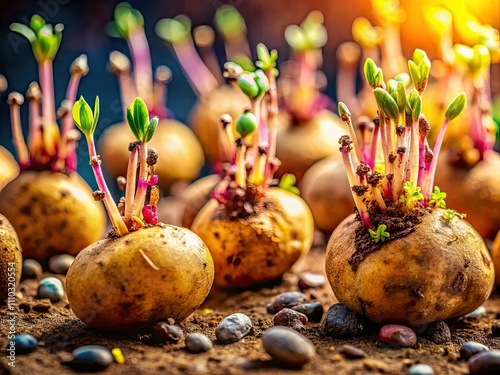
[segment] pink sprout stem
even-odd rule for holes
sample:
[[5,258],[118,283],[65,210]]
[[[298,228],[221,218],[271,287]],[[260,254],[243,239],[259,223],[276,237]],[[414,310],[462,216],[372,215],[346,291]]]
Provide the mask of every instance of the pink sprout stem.
[[133,204],[133,211],[132,216],[137,216],[138,218],[140,214],[145,201],[147,190],[147,182],[148,172],[147,168],[146,161],[148,154],[148,146],[146,142],[140,142],[139,147],[139,157],[138,155],[139,163],[139,181]]
[[410,144],[410,152],[408,168],[409,168],[408,173],[408,181],[413,182],[416,186],[418,182],[420,149],[419,146],[419,126],[418,119],[412,121],[411,129]]
[[434,178],[437,166],[437,162],[439,158],[439,153],[441,149],[444,138],[449,120],[445,118],[437,138],[434,146],[433,151],[434,156],[432,162],[430,164],[429,169],[425,174],[422,192],[426,200],[430,199],[430,196],[433,190]]
[[130,31],[127,41],[132,55],[135,83],[138,96],[141,97],[149,108],[153,107],[153,77],[152,72],[150,52],[146,36],[143,28],[138,28]]
[[367,159],[367,163],[373,171],[374,169],[375,171],[375,165],[377,154],[377,150],[380,131],[380,125],[375,125],[374,130],[372,137],[372,140],[370,148],[370,157],[368,161]]
[[30,163],[29,154],[27,146],[23,136],[21,124],[20,113],[20,107],[19,103],[15,102],[16,103],[10,102],[10,110],[11,122],[13,138],[13,142],[17,153],[19,165],[22,171],[28,168]]
[[419,161],[418,182],[418,186],[422,188],[422,184],[424,180],[424,177],[426,173],[427,167],[425,159],[425,136],[420,136],[419,145]]
[[30,121],[28,140],[30,158],[34,159],[35,164],[43,151],[41,127],[41,122],[39,106],[40,104],[39,100],[30,97],[29,102],[29,123]]

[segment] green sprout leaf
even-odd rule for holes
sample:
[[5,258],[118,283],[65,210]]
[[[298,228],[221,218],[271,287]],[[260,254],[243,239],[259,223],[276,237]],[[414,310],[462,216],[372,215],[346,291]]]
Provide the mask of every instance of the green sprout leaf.
[[407,98],[406,105],[406,109],[407,113],[411,114],[412,120],[415,120],[419,118],[421,113],[422,105],[422,101],[421,97],[418,92],[414,87],[410,92]]
[[421,96],[424,91],[427,85],[428,80],[431,66],[431,63],[424,50],[419,49],[415,49],[413,56],[413,60],[408,60],[408,66],[411,78],[415,87]]
[[439,188],[440,187],[435,186],[434,189],[433,193],[431,193],[431,197],[429,201],[429,204],[433,205],[436,207],[442,208],[446,208],[446,204],[445,199],[447,195],[445,192],[441,192]]
[[190,39],[191,37],[191,21],[187,16],[183,15],[179,15],[172,19],[168,18],[159,20],[155,27],[156,32],[159,37],[164,40],[174,45],[182,43]]
[[456,211],[452,209],[448,209],[444,211],[442,217],[441,215],[442,220],[446,222],[447,224],[451,224],[452,220],[456,217],[460,219],[464,219],[466,216],[466,214],[460,214]]
[[269,89],[269,82],[265,74],[262,70],[258,69],[254,72],[241,74],[238,78],[237,81],[239,87],[243,92],[246,95],[251,99],[256,99],[262,97]]
[[285,30],[285,39],[291,48],[296,51],[302,51],[322,48],[326,43],[328,38],[326,29],[323,24],[323,15],[317,11],[312,11],[301,24],[300,26],[296,25],[289,25]]
[[374,240],[377,243],[386,241],[390,236],[390,235],[391,234],[386,231],[387,227],[385,224],[382,224],[378,226],[376,231],[372,230],[373,229],[368,229],[370,235]]
[[124,2],[118,4],[115,9],[114,14],[114,21],[109,22],[106,27],[109,36],[120,38],[127,39],[131,33],[135,30],[140,29],[144,27],[144,20],[142,14],[137,10],[132,7],[129,3]]
[[237,119],[235,124],[236,130],[242,137],[246,137],[252,133],[256,130],[258,126],[258,122],[256,116],[248,110],[241,115]]
[[217,9],[215,16],[215,23],[218,30],[222,36],[225,40],[240,39],[246,32],[246,27],[244,19],[235,7],[230,5],[226,5]]
[[457,95],[449,105],[446,110],[445,114],[445,118],[449,120],[450,121],[456,118],[463,110],[466,104],[467,99],[465,94],[466,93],[462,92],[461,93]]
[[94,113],[88,104],[82,95],[79,100],[75,102],[72,108],[72,114],[73,120],[75,124],[82,132],[88,138],[92,137],[97,125],[99,114],[99,99],[97,96],[95,100]]
[[341,118],[345,117],[343,116],[351,117],[351,115],[350,111],[345,103],[341,102],[339,102],[338,107],[338,113]]
[[375,88],[375,77],[377,73],[378,68],[374,61],[370,58],[367,58],[364,64],[363,70],[364,72],[365,77],[370,87]]
[[400,114],[401,113],[405,110],[406,102],[406,92],[405,85],[404,83],[400,81],[395,81],[397,82],[396,86],[397,96],[397,102],[399,110]]
[[383,72],[381,68],[377,68],[377,70],[375,76],[375,87],[382,87],[383,85],[384,79]]
[[424,199],[423,195],[420,187],[416,186],[415,182],[406,181],[403,186],[404,191],[404,195],[400,196],[399,202],[404,204],[407,211],[411,209],[420,201]]
[[156,129],[159,120],[153,118],[150,122],[149,116],[149,112],[147,106],[141,98],[137,97],[127,109],[127,120],[130,128],[132,132],[138,141],[144,142],[148,142],[152,137]]
[[300,195],[300,191],[298,187],[295,186],[296,182],[296,177],[292,174],[287,173],[283,175],[278,185],[279,187],[297,195]]
[[259,43],[256,48],[259,61],[256,62],[257,67],[265,71],[268,70],[275,69],[278,56],[277,50],[274,49],[270,52],[267,47],[263,43]]
[[53,27],[51,24],[46,24],[44,19],[37,15],[31,17],[30,27],[19,23],[14,23],[9,26],[11,30],[20,34],[25,37],[30,41],[35,58],[40,63],[50,60],[53,60],[57,52],[61,42],[62,36],[62,32],[64,28],[62,24],[58,24]]
[[378,106],[385,114],[388,117],[392,119],[397,119],[399,116],[399,110],[397,102],[394,99],[388,92],[381,88],[376,88],[374,91],[375,98]]

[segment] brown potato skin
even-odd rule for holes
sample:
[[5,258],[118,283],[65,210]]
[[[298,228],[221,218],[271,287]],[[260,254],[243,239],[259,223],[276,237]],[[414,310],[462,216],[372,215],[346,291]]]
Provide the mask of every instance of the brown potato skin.
[[86,183],[77,173],[73,173],[69,176],[61,173],[53,173],[49,171],[24,171],[14,180],[9,183],[0,193],[0,212],[5,215],[15,229],[24,252],[24,257],[42,261],[47,259],[56,254],[64,253],[75,255],[81,250],[90,244],[102,238],[106,227],[106,218],[102,204],[93,200],[92,191]]
[[348,130],[337,115],[329,111],[324,110],[316,114],[312,119],[305,123],[298,124],[294,124],[286,116],[281,116],[277,136],[276,155],[281,162],[281,165],[276,174],[276,177],[280,177],[286,173],[290,173],[294,174],[298,182],[301,180],[306,170],[316,162],[331,155],[341,161],[341,153],[338,151],[339,147],[338,140],[343,135],[348,134]]
[[[19,285],[22,269],[22,261],[23,263],[22,250],[17,235],[13,227],[6,217],[0,214],[0,301],[7,299],[9,286],[9,273],[11,274],[15,272],[15,286]],[[12,266],[8,264],[11,262],[15,264]]]
[[[157,321],[171,318],[179,323],[192,313],[205,299],[211,289],[214,273],[213,261],[207,246],[189,229],[162,224],[157,226],[135,231],[116,239],[107,239],[99,241],[87,247],[76,257],[67,274],[66,287],[69,302],[75,315],[90,327],[109,330],[119,330],[134,329],[149,325]],[[154,269],[141,254],[141,249],[158,269]]]
[[4,186],[18,176],[20,168],[15,159],[9,151],[5,147],[0,146],[0,190],[2,190]]
[[327,234],[331,234],[336,227],[348,216],[353,212],[354,203],[352,194],[343,162],[336,157],[338,156],[332,156],[319,161],[309,168],[304,175],[299,186],[302,197],[310,208],[313,215],[316,227]]
[[487,151],[484,160],[480,162],[471,169],[454,167],[447,162],[447,155],[444,155],[439,159],[435,179],[435,185],[440,187],[441,191],[447,192],[446,202],[449,207],[452,207],[459,212],[467,214],[467,221],[471,223],[481,236],[493,239],[500,229],[500,172],[500,154],[493,151]]
[[266,198],[271,201],[276,209],[266,211],[247,220],[229,220],[225,211],[215,199],[211,199],[202,209],[196,217],[191,229],[200,236],[207,245],[213,256],[215,267],[215,284],[221,287],[235,287],[242,288],[278,278],[286,271],[302,256],[308,253],[312,243],[314,227],[312,215],[305,202],[298,196],[280,188],[269,188],[266,193]]
[[329,281],[338,300],[356,312],[380,324],[402,324],[414,327],[428,324],[432,322],[461,316],[474,310],[487,299],[493,287],[494,277],[493,263],[483,240],[468,222],[454,217],[451,225],[442,220],[443,209],[436,209],[430,214],[426,214],[416,230],[405,237],[387,242],[378,250],[366,256],[355,273],[347,262],[355,250],[354,244],[355,230],[360,223],[351,215],[339,225],[332,235],[327,246],[326,263],[326,270]]
[[208,202],[211,198],[211,194],[216,185],[221,181],[221,177],[215,174],[213,175],[206,176],[189,185],[183,192],[180,197],[183,203],[184,207],[182,218],[182,226],[187,228],[191,227],[196,216],[199,212]]
[[224,114],[229,114],[233,119],[233,123],[245,110],[251,108],[250,99],[239,90],[225,84],[219,87],[206,96],[202,96],[195,105],[190,115],[189,122],[190,126],[198,138],[202,145],[207,161],[212,162],[216,160],[224,160],[220,155],[218,146],[220,142],[219,137],[219,133],[223,130],[219,118]]
[[494,241],[491,254],[495,268],[495,279],[496,285],[500,285],[500,231],[499,231]]
[[[152,139],[147,146],[158,150],[158,162],[155,170],[159,177],[158,185],[167,192],[175,181],[189,181],[197,177],[204,163],[203,150],[194,133],[185,125],[175,119],[161,119]],[[135,139],[126,122],[109,127],[101,136],[98,143],[98,148],[101,158],[103,167],[114,180],[119,176],[126,176],[128,162],[130,155],[128,148],[129,143]]]

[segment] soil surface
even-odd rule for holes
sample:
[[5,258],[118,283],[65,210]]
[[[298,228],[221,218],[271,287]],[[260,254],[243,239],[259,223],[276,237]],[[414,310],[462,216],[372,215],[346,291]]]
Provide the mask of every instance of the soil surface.
[[[495,292],[485,304],[486,314],[475,318],[462,318],[448,323],[452,334],[452,342],[440,345],[419,337],[417,345],[413,348],[396,349],[384,347],[378,339],[378,326],[365,327],[365,333],[360,337],[340,340],[322,336],[318,323],[307,323],[305,334],[316,345],[317,357],[300,369],[288,368],[272,360],[263,348],[261,338],[266,329],[273,325],[273,315],[267,313],[266,306],[279,293],[298,290],[298,275],[304,271],[324,274],[324,241],[319,240],[307,257],[279,282],[257,290],[233,292],[213,291],[203,306],[180,325],[184,333],[202,332],[214,341],[214,348],[206,353],[192,354],[186,351],[183,338],[178,344],[158,344],[153,342],[150,332],[124,333],[96,331],[85,326],[72,312],[66,298],[54,304],[47,299],[36,299],[38,280],[25,280],[21,282],[16,298],[17,320],[17,333],[30,333],[38,339],[38,350],[29,354],[16,356],[15,368],[9,367],[7,357],[0,357],[0,374],[75,374],[75,371],[60,363],[70,358],[72,350],[83,345],[101,345],[111,349],[117,347],[121,349],[126,360],[125,364],[112,364],[102,374],[274,374],[404,374],[412,364],[425,363],[433,367],[436,374],[468,374],[467,362],[459,359],[458,350],[463,342],[474,341],[487,345],[491,349],[500,350],[500,338],[491,336],[491,325],[500,319],[500,296]],[[223,318],[235,312],[242,312],[249,316],[254,326],[253,333],[234,344],[224,345],[217,343],[214,332],[217,325]],[[325,310],[336,301],[327,282],[323,287],[304,291],[309,301],[321,301]],[[348,359],[338,351],[346,343],[366,351],[367,357],[362,359]],[[0,346],[5,347],[7,330],[6,317],[6,306],[4,302],[0,307]]]

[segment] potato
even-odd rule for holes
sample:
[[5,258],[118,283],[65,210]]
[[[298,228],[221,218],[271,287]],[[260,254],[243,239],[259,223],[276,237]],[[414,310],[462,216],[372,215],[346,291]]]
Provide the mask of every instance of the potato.
[[337,115],[331,112],[325,110],[318,113],[308,122],[300,124],[294,124],[289,119],[284,116],[280,117],[281,122],[278,129],[276,150],[276,154],[281,163],[281,165],[276,174],[277,178],[286,173],[293,173],[299,183],[306,170],[316,162],[331,155],[341,161],[341,155],[338,151],[339,147],[338,140],[342,135],[347,134],[348,130]]
[[497,235],[493,244],[492,251],[491,255],[492,255],[493,262],[495,267],[495,279],[496,285],[500,285],[500,230]]
[[416,229],[405,237],[386,242],[377,250],[366,256],[355,272],[348,262],[355,251],[354,241],[356,228],[362,224],[352,215],[342,222],[333,233],[327,246],[326,263],[326,270],[329,281],[338,300],[356,312],[380,324],[402,324],[415,327],[424,325],[437,321],[461,316],[474,310],[487,299],[492,289],[494,278],[493,263],[483,240],[468,222],[454,217],[450,225],[442,219],[443,210],[435,209],[432,213],[424,215],[422,222],[417,225]]
[[106,219],[102,205],[92,200],[92,190],[77,173],[73,173],[69,176],[61,173],[53,173],[49,171],[25,171],[7,185],[0,193],[0,212],[5,215],[17,232],[25,257],[37,260],[45,260],[56,254],[63,253],[74,255],[90,244],[102,238],[106,227]]
[[182,226],[190,228],[196,216],[203,207],[211,198],[212,192],[217,184],[221,181],[221,177],[215,174],[213,175],[206,176],[194,182],[184,190],[180,197],[184,206],[182,218]]
[[336,157],[338,156],[333,156],[324,159],[316,163],[307,170],[299,186],[301,191],[301,195],[311,209],[314,219],[317,228],[329,234],[348,216],[353,212],[354,202],[343,162]]
[[113,330],[122,330],[139,328],[170,317],[179,323],[192,313],[205,299],[209,292],[213,282],[214,272],[213,260],[207,247],[194,233],[188,229],[162,224],[157,226],[138,230],[116,239],[106,239],[90,245],[79,254],[69,269],[66,280],[66,286],[69,303],[75,315],[90,327]]
[[9,182],[15,178],[19,173],[19,167],[16,161],[12,155],[8,150],[1,146],[0,147],[0,190]]
[[[159,178],[159,186],[167,192],[173,183],[180,181],[190,181],[197,177],[204,163],[203,149],[193,132],[185,125],[173,119],[163,119],[159,123],[152,140],[148,143],[149,147],[157,149],[159,156],[156,171]],[[128,152],[128,144],[135,139],[126,122],[108,128],[99,139],[98,148],[105,170],[114,178],[126,175],[130,152]]]
[[21,246],[16,233],[13,227],[7,219],[6,217],[0,214],[0,301],[6,300],[9,294],[9,289],[15,288],[19,283],[22,270],[22,262],[23,262]]
[[311,212],[303,200],[296,195],[280,188],[271,188],[266,191],[266,198],[269,202],[266,206],[266,210],[244,219],[230,219],[225,210],[215,199],[211,199],[202,209],[196,217],[191,229],[200,236],[207,245],[213,257],[215,266],[215,284],[222,287],[245,287],[278,278],[286,271],[302,256],[308,252],[312,244],[314,225]]

